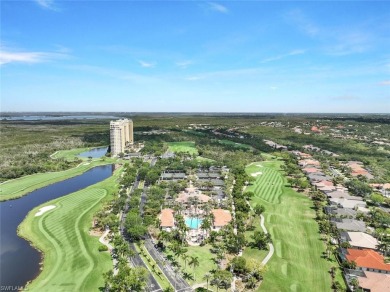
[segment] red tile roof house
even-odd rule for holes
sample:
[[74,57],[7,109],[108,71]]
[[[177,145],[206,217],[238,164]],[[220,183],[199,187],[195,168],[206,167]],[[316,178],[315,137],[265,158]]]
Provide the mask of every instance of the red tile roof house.
[[368,272],[366,271],[363,276],[358,277],[359,287],[360,287],[366,291],[375,292],[379,292],[390,291],[390,275],[388,274],[381,274],[372,272]]
[[161,229],[169,232],[170,231],[175,228],[174,215],[174,210],[170,209],[162,209],[160,214],[159,217],[160,221],[160,225]]
[[303,172],[308,173],[314,173],[321,172],[321,170],[317,168],[308,166],[306,168],[305,166],[302,170]]
[[348,249],[340,256],[349,262],[355,262],[357,270],[367,271],[386,274],[390,274],[390,264],[385,264],[383,255],[382,255],[377,252],[370,249]]
[[317,128],[319,127],[313,126],[312,126],[311,130],[312,132],[321,133],[321,131]]
[[218,231],[224,226],[228,224],[232,219],[232,215],[231,217],[230,211],[221,209],[214,209],[211,211],[214,217],[213,228],[214,231]]
[[317,185],[317,189],[323,192],[324,193],[326,193],[331,192],[336,190],[336,187],[334,186],[320,186],[322,185],[318,186]]
[[310,158],[313,156],[310,154],[301,152],[300,156],[303,158]]
[[360,175],[367,177],[368,179],[372,179],[374,176],[365,169],[362,167],[365,165],[361,162],[357,161],[350,161],[345,164],[350,167],[352,171],[351,174],[352,176],[356,177]]
[[321,180],[323,181],[315,182],[314,185],[318,187],[329,186],[333,186],[336,190],[336,186],[335,188],[334,185],[332,181],[326,180]]
[[298,164],[301,166],[309,166],[307,165],[314,166],[320,166],[320,162],[316,160],[310,159],[303,159],[305,160],[300,160]]

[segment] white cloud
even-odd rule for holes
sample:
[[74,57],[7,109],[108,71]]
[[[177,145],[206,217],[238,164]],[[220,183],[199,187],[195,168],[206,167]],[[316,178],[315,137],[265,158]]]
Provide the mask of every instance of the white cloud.
[[286,15],[286,17],[287,21],[297,26],[299,30],[300,30],[304,33],[312,37],[318,35],[319,31],[319,30],[318,26],[311,21],[302,11],[298,9],[296,9],[289,11]]
[[229,11],[226,7],[220,4],[212,2],[209,2],[208,5],[209,5],[209,9],[217,12],[227,14]]
[[343,32],[339,32],[337,37],[337,41],[332,41],[336,45],[327,46],[326,51],[329,55],[340,56],[366,52],[371,46],[373,42],[370,38],[369,34],[361,32]]
[[385,80],[381,82],[380,81],[379,85],[384,86],[390,86],[390,80]]
[[55,59],[66,57],[67,55],[62,53],[40,52],[26,52],[14,51],[6,50],[2,48],[0,51],[0,65],[2,65],[10,63],[29,63],[31,64],[36,63],[40,63],[49,61]]
[[193,61],[189,60],[185,60],[185,61],[176,62],[176,66],[181,67],[179,68],[186,69],[189,65],[193,64]]
[[39,6],[45,9],[57,11],[57,6],[56,8],[55,4],[53,0],[34,0]]
[[278,55],[276,56],[267,58],[261,61],[261,63],[265,63],[273,61],[275,61],[291,56],[304,54],[305,52],[305,50],[297,49],[299,50],[294,50],[285,54]]
[[151,68],[155,67],[155,63],[148,62],[141,60],[138,61],[138,62],[142,67],[147,68]]

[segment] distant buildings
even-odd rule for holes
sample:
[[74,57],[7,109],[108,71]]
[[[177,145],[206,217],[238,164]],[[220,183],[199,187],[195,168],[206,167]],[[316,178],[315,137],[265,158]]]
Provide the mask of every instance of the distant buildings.
[[110,122],[110,140],[111,150],[112,156],[116,156],[124,152],[125,148],[126,147],[134,143],[133,132],[133,121],[128,119],[121,119],[119,120]]

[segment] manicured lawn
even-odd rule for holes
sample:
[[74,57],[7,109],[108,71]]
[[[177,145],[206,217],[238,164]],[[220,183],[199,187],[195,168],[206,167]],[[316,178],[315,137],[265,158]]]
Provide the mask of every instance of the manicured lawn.
[[22,177],[17,179],[10,180],[0,184],[0,201],[3,201],[17,198],[27,194],[37,189],[81,174],[96,166],[101,165],[108,164],[114,161],[109,159],[101,160],[103,159],[98,159],[91,162],[86,162],[74,168],[69,169],[64,171],[56,172],[40,173]]
[[246,144],[238,143],[228,140],[219,140],[217,141],[221,144],[229,145],[232,146],[236,148],[247,149],[251,149],[252,147]]
[[205,282],[202,277],[211,270],[218,268],[213,259],[215,256],[210,251],[211,245],[206,245],[204,246],[190,246],[186,247],[188,250],[186,254],[190,257],[198,257],[199,264],[200,265],[194,268],[188,265],[190,258],[187,260],[187,264],[185,269],[185,264],[182,258],[176,258],[182,267],[181,270],[186,272],[193,276],[195,271],[195,280],[186,280],[192,285],[196,283],[201,283]]
[[248,247],[246,247],[243,252],[243,255],[242,255],[247,261],[251,259],[255,259],[259,261],[260,262],[265,258],[268,253],[268,250],[260,250],[256,248]]
[[58,151],[51,156],[51,158],[55,159],[59,159],[62,158],[68,160],[73,160],[76,158],[84,160],[88,160],[88,158],[86,157],[78,157],[79,154],[86,151],[90,150],[94,147],[92,147],[87,148],[79,148],[68,150],[62,150]]
[[[260,250],[256,248],[248,247],[246,247],[243,252],[243,256],[246,260],[255,259],[261,262],[266,256],[268,254],[268,250]],[[251,236],[254,234],[254,231],[263,231],[261,227],[260,226],[260,217],[256,216],[254,221],[253,222],[253,226],[255,227],[253,231],[246,231],[245,234],[246,239],[249,243],[253,242],[253,240]]]
[[255,192],[257,200],[263,200],[273,204],[280,203],[280,198],[282,194],[282,189],[284,182],[283,177],[277,169],[280,162],[274,161],[270,162],[266,161],[261,164],[257,163],[251,165],[247,167],[246,171],[252,176],[252,173],[256,179],[252,186],[248,187],[246,191],[250,191]]
[[264,280],[258,291],[331,291],[331,278],[329,272],[330,267],[335,264],[321,257],[325,249],[318,232],[318,225],[314,219],[316,213],[311,209],[312,203],[310,199],[286,186],[286,179],[279,170],[282,161],[274,160],[270,161],[251,163],[246,170],[248,174],[262,172],[258,175],[254,184],[246,189],[255,193],[251,201],[252,206],[257,203],[265,205],[265,224],[272,237],[275,248],[275,253],[267,265],[268,269],[264,276]]
[[[102,274],[113,268],[111,257],[108,252],[98,252],[99,244],[98,237],[93,237],[89,235],[93,215],[100,206],[102,201],[112,198],[112,194],[117,187],[115,181],[120,174],[117,170],[114,175],[106,180],[82,190],[48,202],[31,210],[19,227],[18,234],[29,240],[33,245],[44,253],[43,268],[39,275],[28,287],[28,291],[97,291],[104,285]],[[41,207],[51,205],[57,206],[40,216],[34,216]]]
[[186,152],[190,154],[194,154],[198,155],[198,152],[195,146],[195,142],[189,141],[186,141],[182,142],[170,142],[168,143],[169,149],[170,151],[175,152]]

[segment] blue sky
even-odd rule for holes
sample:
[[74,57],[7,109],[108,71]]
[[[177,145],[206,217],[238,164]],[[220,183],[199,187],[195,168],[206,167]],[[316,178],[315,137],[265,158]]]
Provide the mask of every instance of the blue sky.
[[81,111],[174,112],[353,112],[390,113],[390,1],[299,1],[216,1],[52,1],[48,0],[22,1],[1,1],[1,33],[0,78],[1,111]]

